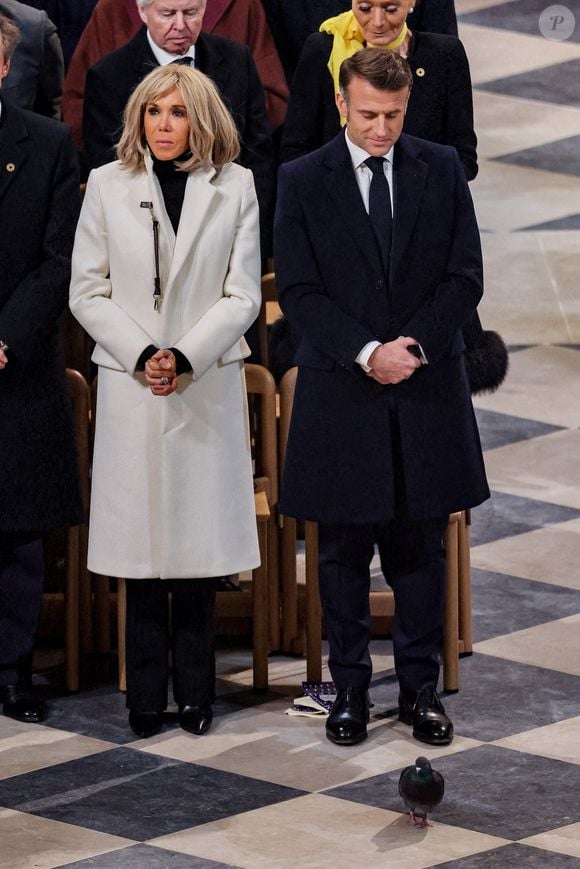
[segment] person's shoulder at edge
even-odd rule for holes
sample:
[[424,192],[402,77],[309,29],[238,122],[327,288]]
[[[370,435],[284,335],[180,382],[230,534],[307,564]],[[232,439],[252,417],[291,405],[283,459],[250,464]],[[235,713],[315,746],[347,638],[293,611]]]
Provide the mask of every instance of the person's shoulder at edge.
[[48,135],[54,138],[60,138],[65,139],[72,134],[68,125],[54,119],[20,107],[12,104],[6,107],[6,108],[7,115],[14,118],[19,117],[21,121],[27,128],[31,135]]
[[413,47],[409,59],[411,62],[415,52],[419,50],[426,51],[444,52],[450,54],[465,53],[464,46],[459,37],[451,34],[445,34],[417,31],[412,31],[413,35]]

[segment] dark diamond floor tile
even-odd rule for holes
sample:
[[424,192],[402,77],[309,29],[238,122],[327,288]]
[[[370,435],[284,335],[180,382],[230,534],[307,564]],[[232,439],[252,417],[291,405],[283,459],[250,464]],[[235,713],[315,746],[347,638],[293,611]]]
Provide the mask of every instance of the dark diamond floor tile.
[[[577,84],[580,77],[580,58],[570,61],[541,68],[476,85],[475,90],[487,91],[516,97],[572,106],[580,106],[580,89]],[[566,167],[561,167],[564,172]]]
[[81,866],[85,869],[116,869],[116,867],[126,867],[126,869],[238,869],[230,864],[225,864],[198,857],[191,856],[151,846],[141,844],[127,848],[72,863],[66,865],[66,869],[76,869]]
[[437,864],[430,869],[474,869],[517,869],[560,869],[569,869],[569,867],[578,866],[578,858],[517,843],[505,846],[460,859]]
[[493,161],[544,171],[548,171],[580,176],[580,136],[574,136],[492,158]]
[[580,229],[580,213],[567,216],[561,218],[524,227],[515,231],[538,231],[547,230],[551,231],[568,230],[576,230]]
[[483,450],[486,451],[521,441],[527,440],[561,430],[562,427],[523,418],[493,411],[476,408],[475,411]]
[[521,578],[473,568],[472,573],[472,591],[473,637],[475,642],[507,634],[553,620],[580,613],[580,591],[550,584],[531,581]]
[[[51,698],[47,725],[64,730],[122,745],[136,741],[137,737],[131,732],[128,723],[125,695],[119,691],[116,683],[109,686],[78,694]],[[213,706],[214,718],[231,714],[241,709],[263,704],[277,697],[276,693],[266,692],[255,692],[248,688],[243,687],[238,691],[231,692],[231,684],[227,684],[227,693],[220,697],[220,680],[218,679],[216,688],[218,696]],[[164,716],[164,730],[175,729],[178,725],[176,713],[167,712]]]
[[456,733],[483,741],[491,741],[579,715],[580,677],[475,652],[471,657],[463,658],[460,663],[461,691],[445,698],[445,706],[455,726]]
[[[458,17],[461,23],[470,24],[512,31],[519,33],[540,36],[539,19],[542,12],[551,4],[545,0],[512,0],[510,2],[463,14]],[[576,27],[574,32],[567,41],[574,42],[580,42],[580,29],[578,25],[578,15],[576,11]],[[566,7],[576,9],[576,4],[563,2]]]
[[[437,759],[432,765],[443,775],[445,782],[445,795],[443,801],[432,814],[434,821],[508,839],[516,840],[580,821],[580,766],[498,747],[486,745]],[[346,785],[324,792],[332,796],[385,809],[402,812],[404,807],[398,792],[399,770]],[[544,866],[552,865],[546,859]]]
[[48,818],[110,834],[143,841],[268,805],[284,801],[300,795],[301,791],[209,768],[171,760],[124,747],[120,747],[102,753],[13,778],[0,782],[0,805]]
[[471,546],[473,547],[544,527],[548,525],[572,520],[580,517],[580,510],[573,508],[493,491],[491,498],[472,511],[472,523],[470,532]]

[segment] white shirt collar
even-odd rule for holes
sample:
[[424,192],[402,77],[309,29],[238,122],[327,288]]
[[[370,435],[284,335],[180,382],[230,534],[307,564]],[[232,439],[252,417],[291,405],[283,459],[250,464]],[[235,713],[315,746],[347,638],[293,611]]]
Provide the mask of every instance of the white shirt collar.
[[[350,154],[354,170],[361,168],[360,167],[371,155],[362,148],[352,142],[348,134],[348,125],[345,129],[345,141]],[[384,159],[389,161],[392,166],[394,144],[384,156],[383,154]]]
[[149,30],[147,30],[147,39],[151,49],[159,65],[162,66],[168,65],[181,57],[192,57],[192,66],[194,66],[195,56],[195,44],[192,44],[187,52],[183,55],[177,55],[169,53],[157,45],[153,40],[150,34]]

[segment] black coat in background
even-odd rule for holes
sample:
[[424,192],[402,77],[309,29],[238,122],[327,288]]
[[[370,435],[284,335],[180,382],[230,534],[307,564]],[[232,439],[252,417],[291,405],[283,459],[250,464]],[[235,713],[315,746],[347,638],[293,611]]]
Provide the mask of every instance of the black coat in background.
[[[363,204],[344,137],[342,133],[322,149],[280,168],[275,226],[276,279],[281,307],[300,340],[295,360],[299,369],[285,464],[280,509],[286,515],[329,523],[374,523],[392,518],[395,512],[395,466],[404,476],[407,519],[431,519],[479,504],[489,496],[478,433],[464,364],[461,328],[471,317],[482,295],[482,264],[479,234],[467,182],[455,150],[402,134],[395,147],[393,175],[394,217],[390,273],[385,276],[369,218]],[[429,362],[400,384],[383,386],[364,374],[355,357],[369,341],[389,342],[401,335],[411,336],[422,345]],[[400,433],[400,457],[391,441],[394,426]]]
[[[404,127],[406,133],[432,142],[454,146],[463,164],[467,179],[472,180],[477,174],[476,136],[474,131],[472,93],[469,65],[462,43],[454,36],[418,32],[413,38],[408,61],[413,73],[413,82]],[[340,117],[335,102],[333,81],[327,66],[333,43],[333,35],[324,33],[315,33],[308,38],[293,80],[282,143],[281,155],[284,162],[311,152],[332,139],[340,130]]]
[[[329,18],[351,9],[351,0],[262,0],[279,55],[282,61],[288,81],[291,82],[305,42],[309,35],[317,31],[321,23]],[[408,23],[413,32],[417,31],[457,35],[457,23],[453,0],[419,0],[408,19]]]
[[76,158],[69,130],[65,125],[13,107],[2,99],[0,139],[0,337],[8,346],[9,363],[0,373],[0,416],[2,423],[2,445],[0,452],[0,532],[41,532],[83,522],[70,407],[61,352],[58,321],[68,299],[71,251],[78,210],[79,194]]
[[[237,126],[241,140],[240,164],[252,170],[260,209],[263,255],[269,255],[271,248],[271,226],[274,202],[275,169],[270,127],[266,112],[263,88],[251,54],[248,47],[222,37],[201,33],[196,43],[195,67],[214,81]],[[158,66],[147,39],[147,29],[144,25],[128,43],[104,57],[88,70],[86,79],[84,105],[83,132],[85,151],[90,169],[116,159],[114,145],[120,137],[124,107],[135,87],[150,71]]]
[[65,67],[69,64],[79,39],[91,15],[97,0],[21,0],[27,5],[45,11],[57,28],[63,51]]
[[11,19],[19,27],[21,39],[12,58],[9,71],[2,83],[2,91],[4,98],[14,105],[59,120],[61,116],[61,104],[64,74],[63,53],[55,25],[47,16],[46,12],[31,8],[18,0],[0,0],[0,13]]

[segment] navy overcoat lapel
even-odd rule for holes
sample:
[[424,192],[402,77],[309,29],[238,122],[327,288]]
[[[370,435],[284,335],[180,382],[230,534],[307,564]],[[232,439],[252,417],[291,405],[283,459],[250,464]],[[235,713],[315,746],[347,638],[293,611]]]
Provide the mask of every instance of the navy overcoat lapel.
[[0,139],[0,202],[23,167],[27,159],[27,152],[24,144],[29,137],[28,130],[20,117],[11,113],[5,102],[1,105],[3,117]]
[[393,175],[394,181],[394,218],[390,268],[391,277],[395,274],[411,238],[412,231],[417,219],[428,173],[427,164],[419,158],[421,143],[402,134],[395,146],[394,153]]
[[336,215],[344,227],[346,227],[359,256],[363,255],[369,262],[374,272],[381,272],[383,268],[378,247],[374,237],[370,220],[364,206],[353,168],[351,158],[345,140],[343,131],[324,149],[324,184],[334,204]]

